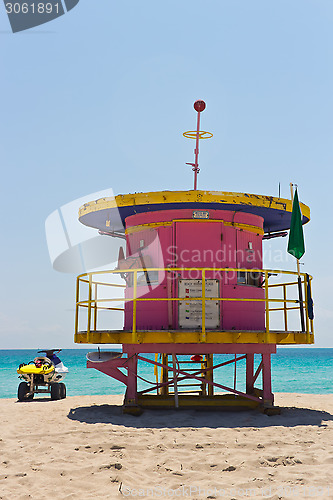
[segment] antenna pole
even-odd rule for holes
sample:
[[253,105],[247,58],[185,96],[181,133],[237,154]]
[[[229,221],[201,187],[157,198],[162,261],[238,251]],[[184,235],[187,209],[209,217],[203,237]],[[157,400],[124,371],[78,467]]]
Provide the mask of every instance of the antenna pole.
[[194,190],[197,190],[197,176],[199,172],[198,155],[199,157],[199,143],[200,123],[200,116],[201,112],[199,110],[197,113],[197,122],[196,139],[196,143],[194,152],[195,156],[195,163],[193,168],[194,174]]
[[204,101],[200,100],[196,100],[194,104],[194,108],[197,112],[197,129],[194,131],[188,131],[183,133],[184,137],[197,140],[196,141],[194,152],[195,158],[194,163],[185,163],[191,166],[194,173],[194,190],[197,190],[197,177],[200,170],[198,161],[199,151],[199,139],[207,139],[213,136],[212,132],[200,131],[200,118],[201,112],[205,110],[206,105]]

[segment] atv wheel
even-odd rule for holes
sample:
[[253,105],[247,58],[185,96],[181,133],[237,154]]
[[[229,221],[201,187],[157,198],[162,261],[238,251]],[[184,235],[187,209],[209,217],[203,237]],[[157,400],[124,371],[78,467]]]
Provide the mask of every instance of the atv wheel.
[[66,397],[66,387],[64,383],[60,383],[58,384],[60,387],[60,397],[61,399],[65,399]]
[[61,392],[60,384],[56,383],[51,383],[51,400],[57,400],[61,399]]
[[30,386],[29,384],[25,382],[21,382],[18,387],[18,400],[20,401],[24,401],[33,399],[33,394],[27,397],[26,395],[28,394],[30,390]]

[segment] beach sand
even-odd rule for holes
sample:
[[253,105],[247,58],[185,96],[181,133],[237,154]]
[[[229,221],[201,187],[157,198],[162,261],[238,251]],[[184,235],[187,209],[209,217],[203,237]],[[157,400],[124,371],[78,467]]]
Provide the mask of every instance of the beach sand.
[[255,411],[235,412],[209,412],[190,410],[175,411],[147,410],[139,417],[121,414],[122,396],[80,396],[58,401],[43,399],[20,403],[13,399],[0,400],[1,427],[0,436],[0,499],[10,500],[59,498],[67,499],[170,498],[212,499],[217,498],[235,499],[252,498],[316,498],[333,499],[333,395],[276,394],[276,404],[283,407],[281,415],[270,417]]

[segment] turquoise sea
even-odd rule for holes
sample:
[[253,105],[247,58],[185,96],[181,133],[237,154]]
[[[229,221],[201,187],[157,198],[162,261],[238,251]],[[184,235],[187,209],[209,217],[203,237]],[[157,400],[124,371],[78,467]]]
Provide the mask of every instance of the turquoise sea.
[[[320,394],[333,393],[333,348],[278,348],[277,354],[272,355],[272,372],[273,392],[290,392]],[[124,385],[93,369],[86,369],[86,353],[91,349],[65,349],[59,355],[63,363],[70,369],[65,381],[68,396],[87,395],[124,394]],[[37,356],[37,350],[0,350],[0,398],[16,398],[19,381],[16,370],[21,363],[27,363]],[[216,371],[216,381],[224,385],[233,386],[234,376],[234,369],[232,365]],[[145,362],[139,362],[139,375],[148,380],[154,382],[153,366]],[[239,362],[239,381],[237,381],[237,390],[244,390],[244,381],[245,365],[244,360]],[[231,359],[232,355],[215,355],[214,364]],[[150,386],[145,382],[139,381],[139,390]],[[179,359],[188,359],[188,356],[179,357]],[[153,359],[154,355],[144,355]],[[259,362],[259,355],[256,361],[256,367]],[[260,379],[256,385],[260,388]]]

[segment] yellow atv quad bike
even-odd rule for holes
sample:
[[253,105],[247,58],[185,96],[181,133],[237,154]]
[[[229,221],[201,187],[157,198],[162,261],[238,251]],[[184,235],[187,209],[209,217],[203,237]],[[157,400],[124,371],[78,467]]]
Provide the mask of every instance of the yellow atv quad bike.
[[62,381],[68,372],[68,368],[65,367],[57,355],[62,349],[53,349],[51,350],[38,351],[38,353],[45,353],[45,356],[39,356],[27,364],[20,364],[17,370],[19,377],[22,381],[18,387],[18,400],[23,401],[32,400],[35,393],[49,393],[52,400],[58,400],[66,397],[66,386]]

